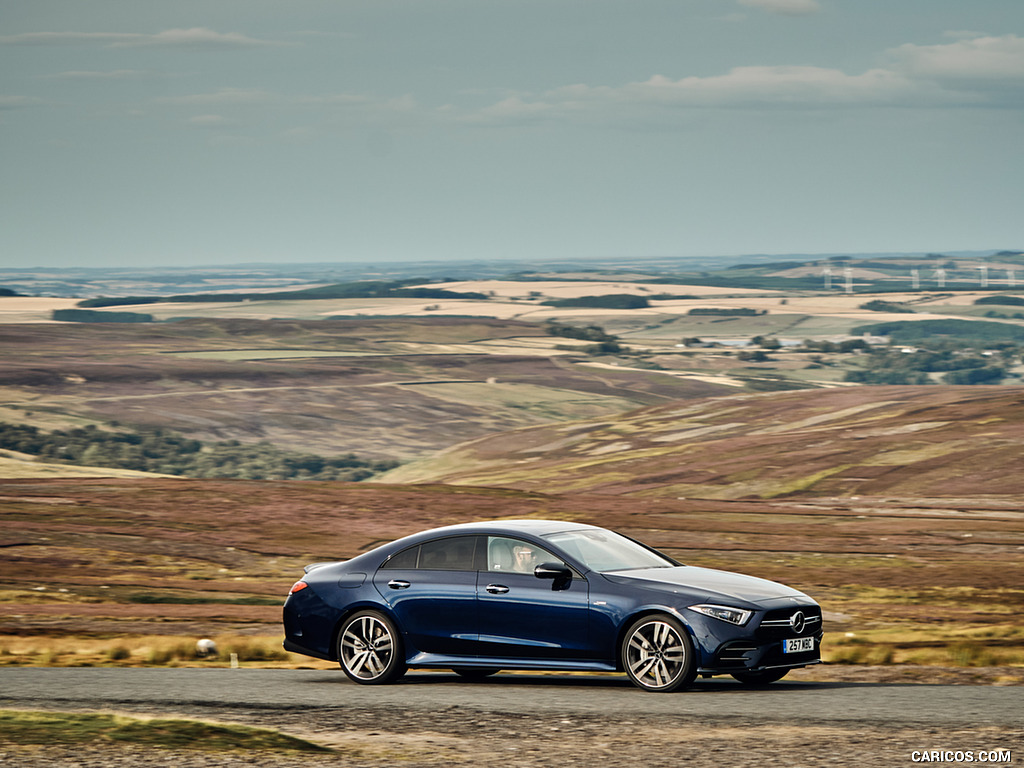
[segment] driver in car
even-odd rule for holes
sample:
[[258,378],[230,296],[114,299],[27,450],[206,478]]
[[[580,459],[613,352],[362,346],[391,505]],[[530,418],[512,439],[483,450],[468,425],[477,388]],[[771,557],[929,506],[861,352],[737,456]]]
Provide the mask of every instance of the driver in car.
[[535,567],[539,562],[539,555],[535,549],[525,544],[518,544],[513,547],[514,559],[512,565],[512,570],[516,572],[525,573],[532,573]]

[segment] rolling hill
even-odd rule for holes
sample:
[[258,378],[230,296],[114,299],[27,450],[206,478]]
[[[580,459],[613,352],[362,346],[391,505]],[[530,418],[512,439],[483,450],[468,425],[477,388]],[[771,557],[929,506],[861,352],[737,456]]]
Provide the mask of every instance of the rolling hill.
[[611,418],[521,429],[464,443],[426,460],[405,465],[381,477],[384,482],[422,482],[499,487],[551,493],[587,493],[666,498],[740,499],[803,496],[871,496],[1003,498],[1017,502],[1024,459],[1024,391],[1017,387],[856,387],[763,394],[743,394],[649,407]]

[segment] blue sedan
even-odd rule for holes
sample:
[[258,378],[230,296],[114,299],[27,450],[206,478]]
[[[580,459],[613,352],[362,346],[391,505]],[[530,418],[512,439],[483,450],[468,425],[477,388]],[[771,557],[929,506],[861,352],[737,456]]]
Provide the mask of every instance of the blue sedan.
[[642,690],[668,692],[689,686],[697,676],[728,674],[746,684],[766,684],[781,678],[791,669],[819,663],[823,616],[819,605],[804,593],[771,581],[719,570],[687,566],[628,537],[595,526],[557,521],[524,520],[456,525],[410,535],[343,562],[312,564],[291,590],[284,606],[285,650],[338,662],[349,678],[362,685],[396,682],[408,668],[447,668],[467,678],[481,678],[502,670],[623,671]]

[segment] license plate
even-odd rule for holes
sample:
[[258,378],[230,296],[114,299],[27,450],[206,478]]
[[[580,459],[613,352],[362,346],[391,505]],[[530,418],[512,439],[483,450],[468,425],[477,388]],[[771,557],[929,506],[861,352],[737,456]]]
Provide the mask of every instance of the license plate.
[[814,651],[814,637],[806,637],[804,638],[799,638],[785,639],[783,642],[783,653],[794,653]]

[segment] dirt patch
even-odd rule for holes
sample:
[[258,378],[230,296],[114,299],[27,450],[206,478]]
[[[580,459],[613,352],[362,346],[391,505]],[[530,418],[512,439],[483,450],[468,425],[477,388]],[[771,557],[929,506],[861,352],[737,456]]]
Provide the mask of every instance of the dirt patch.
[[[302,756],[302,765],[358,768],[400,764],[412,768],[443,765],[473,765],[482,768],[509,768],[558,765],[577,768],[641,761],[652,768],[674,768],[679,765],[761,767],[827,764],[837,766],[892,765],[910,764],[913,751],[925,749],[990,750],[1017,750],[1024,731],[1006,727],[910,728],[905,726],[855,722],[842,726],[807,723],[781,724],[740,717],[727,721],[696,717],[662,717],[657,723],[641,722],[624,712],[597,716],[510,715],[448,709],[412,718],[402,711],[346,709],[296,713],[238,708],[207,711],[202,714],[217,720],[273,729],[331,746],[337,753],[327,756]],[[296,757],[271,753],[209,754],[188,750],[142,750],[132,747],[94,746],[72,750],[58,747],[15,747],[4,745],[0,747],[0,758],[28,768],[47,768],[73,758],[75,765],[94,768],[116,764],[148,764],[157,759],[188,768],[210,768],[258,764],[271,767],[295,765]]]

